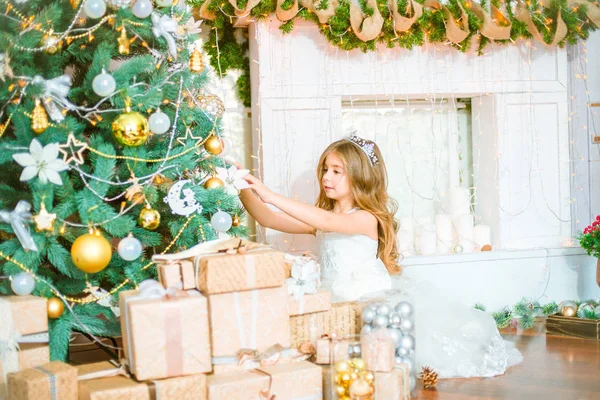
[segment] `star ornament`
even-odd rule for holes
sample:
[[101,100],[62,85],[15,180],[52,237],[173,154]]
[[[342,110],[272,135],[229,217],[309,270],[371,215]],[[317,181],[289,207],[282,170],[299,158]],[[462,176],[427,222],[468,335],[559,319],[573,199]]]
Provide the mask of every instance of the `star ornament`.
[[185,135],[182,137],[177,138],[177,142],[181,144],[182,146],[186,147],[186,142],[188,139],[192,139],[198,141],[198,140],[202,140],[202,136],[194,136],[194,135],[190,127],[186,127]]
[[73,133],[70,133],[66,143],[59,145],[59,151],[63,156],[63,161],[66,165],[73,161],[79,165],[84,164],[83,152],[87,149],[88,145],[86,143],[79,141],[74,137]]
[[36,231],[53,231],[54,229],[53,225],[56,218],[56,213],[48,213],[44,203],[42,201],[40,210],[38,214],[32,217],[33,220],[36,226]]

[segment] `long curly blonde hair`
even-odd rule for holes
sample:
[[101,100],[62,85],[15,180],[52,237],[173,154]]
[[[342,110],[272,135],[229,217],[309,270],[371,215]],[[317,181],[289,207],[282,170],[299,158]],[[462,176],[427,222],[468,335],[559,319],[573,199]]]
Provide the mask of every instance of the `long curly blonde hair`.
[[378,256],[385,265],[390,274],[397,274],[402,271],[397,264],[399,256],[396,239],[398,224],[394,217],[398,207],[397,202],[387,194],[388,181],[386,168],[379,147],[374,143],[374,151],[379,161],[376,165],[371,165],[369,158],[358,146],[348,140],[342,139],[329,145],[320,158],[317,170],[317,176],[320,189],[316,203],[317,207],[330,211],[334,208],[335,200],[328,198],[325,193],[322,182],[324,171],[325,160],[330,153],[335,152],[341,159],[350,184],[350,188],[356,207],[369,212],[375,216],[378,222]]

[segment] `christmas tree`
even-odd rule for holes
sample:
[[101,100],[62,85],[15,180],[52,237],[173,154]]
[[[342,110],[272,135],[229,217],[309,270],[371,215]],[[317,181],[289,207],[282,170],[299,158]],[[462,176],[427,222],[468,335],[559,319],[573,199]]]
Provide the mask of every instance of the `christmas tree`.
[[139,282],[156,276],[152,254],[178,251],[225,234],[243,237],[246,229],[239,224],[242,210],[236,194],[241,185],[236,167],[226,169],[220,119],[224,111],[222,101],[201,89],[207,84],[198,38],[200,24],[178,0],[0,0],[0,275],[7,279],[0,280],[0,294],[33,294],[49,298],[51,359],[65,359],[73,330],[99,336],[119,335],[116,308],[117,291],[134,288]]

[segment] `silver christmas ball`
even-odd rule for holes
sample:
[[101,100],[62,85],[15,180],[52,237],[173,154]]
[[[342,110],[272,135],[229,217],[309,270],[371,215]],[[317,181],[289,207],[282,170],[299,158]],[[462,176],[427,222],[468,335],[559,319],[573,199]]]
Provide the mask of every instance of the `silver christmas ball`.
[[399,327],[399,326],[401,322],[401,318],[399,314],[395,312],[392,312],[389,317],[389,322],[392,327]]
[[123,260],[128,261],[132,261],[138,258],[142,254],[143,248],[142,243],[136,238],[131,235],[119,241],[117,249],[119,255]]
[[374,310],[368,307],[364,309],[362,313],[362,319],[364,323],[371,323],[374,319],[376,314]]
[[390,312],[390,307],[384,303],[377,308],[377,314],[379,315],[383,315],[388,316]]
[[106,97],[113,94],[116,88],[116,82],[114,78],[108,73],[103,69],[102,72],[95,77],[92,82],[92,86],[94,93],[101,97]]
[[403,358],[404,357],[398,356],[396,356],[395,359],[395,364],[401,364],[403,361],[402,362]]
[[100,18],[105,15],[106,11],[106,3],[102,0],[86,0],[86,1],[83,7],[85,13],[88,17],[92,19],[96,19]]
[[414,328],[414,324],[411,318],[405,318],[403,319],[402,319],[399,327],[402,332],[404,333],[408,333],[412,332],[413,328]]
[[211,224],[214,230],[218,232],[227,232],[231,228],[232,224],[232,217],[228,213],[218,210],[211,218]]
[[396,355],[400,357],[408,357],[410,354],[410,350],[402,347],[401,346],[396,349]]
[[149,0],[136,0],[131,9],[133,14],[138,18],[143,19],[148,17],[152,14],[153,8],[152,2]]
[[25,296],[31,294],[35,288],[36,282],[32,275],[26,272],[21,272],[14,275],[10,278],[11,282],[11,288],[16,295],[21,296]]
[[126,8],[130,6],[133,2],[135,0],[105,0],[106,4],[111,8],[113,9]]
[[374,320],[373,322],[374,326],[379,328],[383,328],[387,327],[388,323],[388,317],[385,315],[377,315]]
[[367,334],[372,332],[373,331],[373,327],[369,324],[364,324],[361,329],[361,334]]
[[163,112],[158,108],[153,114],[151,114],[148,120],[149,128],[154,134],[160,135],[166,133],[170,129],[171,125],[168,115]]
[[401,301],[394,308],[397,313],[402,317],[408,317],[412,316],[413,312],[413,305],[406,301]]
[[352,347],[352,353],[355,355],[360,355],[361,353],[361,349],[360,344],[354,344]]
[[401,348],[403,348],[409,350],[413,350],[415,347],[415,340],[413,336],[409,335],[404,335],[401,340],[400,343]]

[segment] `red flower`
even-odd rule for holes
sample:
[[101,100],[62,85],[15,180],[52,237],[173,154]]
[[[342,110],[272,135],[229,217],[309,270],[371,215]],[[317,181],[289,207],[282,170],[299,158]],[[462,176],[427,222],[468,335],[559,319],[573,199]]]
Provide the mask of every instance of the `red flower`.
[[599,214],[596,218],[597,219],[595,220],[600,222],[600,216]]
[[589,230],[588,232],[588,228],[585,228],[583,232],[584,234],[588,234]]

